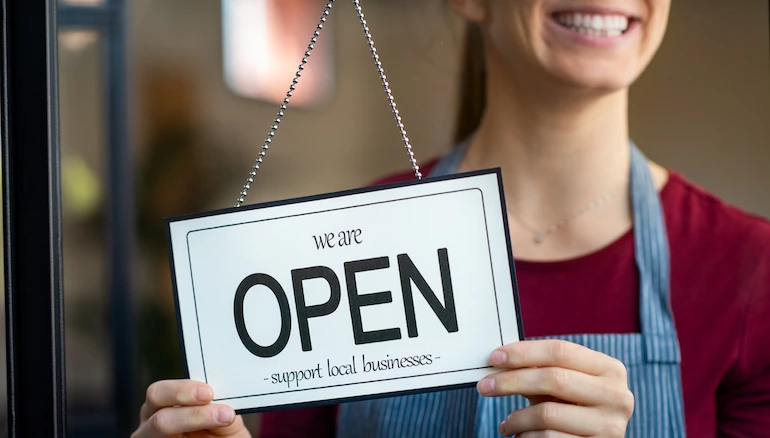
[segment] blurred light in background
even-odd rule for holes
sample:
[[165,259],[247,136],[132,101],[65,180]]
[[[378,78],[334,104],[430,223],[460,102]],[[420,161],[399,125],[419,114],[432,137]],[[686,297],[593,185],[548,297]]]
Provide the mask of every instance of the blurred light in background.
[[[224,71],[225,81],[234,92],[242,96],[278,104],[282,102],[306,50],[324,7],[323,2],[318,0],[222,0]],[[291,99],[293,106],[317,106],[332,97],[334,85],[334,72],[332,56],[333,31],[326,29],[319,37],[299,84]]]
[[[64,32],[59,33],[59,42],[63,48],[70,52],[77,52],[87,48],[98,41],[98,34],[92,31],[84,30],[71,30]],[[95,0],[71,0],[76,2],[79,1],[83,2],[86,1],[97,1]]]
[[62,157],[61,166],[61,187],[63,199],[62,206],[65,216],[70,215],[77,217],[78,219],[87,218],[95,214],[101,205],[102,197],[102,189],[101,184],[96,173],[82,157],[69,154]]

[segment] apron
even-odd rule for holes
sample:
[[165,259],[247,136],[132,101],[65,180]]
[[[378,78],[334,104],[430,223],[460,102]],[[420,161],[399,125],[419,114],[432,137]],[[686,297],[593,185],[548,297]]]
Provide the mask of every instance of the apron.
[[[635,397],[635,410],[626,432],[626,437],[684,437],[685,433],[680,364],[681,356],[670,303],[670,270],[668,242],[660,200],[644,155],[631,143],[630,187],[633,211],[635,261],[640,275],[640,303],[641,333],[625,334],[585,334],[548,337],[576,343],[611,356],[623,362],[628,370],[629,387]],[[337,438],[358,437],[386,438],[417,437],[458,437],[499,438],[498,425],[510,412],[530,406],[523,396],[495,397],[489,398],[479,395],[475,388],[463,389],[349,403],[340,405]],[[467,142],[452,151],[437,164],[430,176],[446,175],[456,172],[467,148]]]

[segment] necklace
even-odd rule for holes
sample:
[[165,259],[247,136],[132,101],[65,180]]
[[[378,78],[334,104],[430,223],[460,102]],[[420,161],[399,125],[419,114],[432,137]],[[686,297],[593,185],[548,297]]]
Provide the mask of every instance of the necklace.
[[596,210],[605,204],[618,192],[616,188],[595,199],[580,210],[560,221],[550,225],[544,229],[540,229],[529,224],[509,210],[507,212],[508,216],[512,218],[534,234],[534,243],[541,244],[545,241],[547,236],[560,230],[576,219],[591,211]]

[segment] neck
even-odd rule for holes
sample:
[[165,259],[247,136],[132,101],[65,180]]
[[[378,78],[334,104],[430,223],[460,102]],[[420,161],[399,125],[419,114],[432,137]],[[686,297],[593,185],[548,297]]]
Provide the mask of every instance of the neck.
[[486,112],[469,148],[463,167],[467,170],[471,168],[501,167],[510,210],[536,221],[558,220],[608,191],[627,183],[629,163],[627,112],[627,94],[625,90],[598,97],[572,96],[561,98],[554,96],[538,96],[531,92],[490,87]]
[[[631,225],[628,188],[630,158],[628,143],[627,90],[591,96],[564,93],[557,95],[545,95],[532,88],[510,86],[511,81],[490,74],[486,111],[461,167],[463,171],[494,167],[501,167],[508,209],[514,219],[542,230],[575,214],[600,197],[612,193],[612,202],[602,206],[602,210],[578,219],[556,236],[548,237],[550,245],[531,245],[531,229],[525,232],[520,223],[519,233],[512,233],[515,245],[519,239],[519,256],[535,259],[551,259],[577,255],[600,247],[624,232]],[[605,230],[591,230],[585,235],[586,223],[595,219],[608,220],[615,225]]]

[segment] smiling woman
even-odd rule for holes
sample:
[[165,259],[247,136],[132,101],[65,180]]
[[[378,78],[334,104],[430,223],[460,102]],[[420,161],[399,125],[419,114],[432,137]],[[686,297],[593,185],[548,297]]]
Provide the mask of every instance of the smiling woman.
[[[655,436],[750,436],[764,433],[770,415],[770,353],[748,352],[744,343],[758,342],[757,332],[770,336],[770,327],[755,309],[749,303],[768,303],[770,286],[770,224],[746,215],[645,158],[628,138],[628,87],[640,76],[663,40],[670,3],[659,1],[451,0],[453,7],[469,21],[459,110],[457,147],[442,159],[422,168],[429,176],[502,166],[527,341],[494,351],[489,359],[501,372],[479,382],[477,391],[453,391],[340,405],[337,411],[328,408],[264,414],[263,437],[299,437],[313,429],[334,430],[337,437],[468,436],[480,437],[505,436]],[[705,341],[702,329],[720,320],[718,332]],[[725,260],[721,247],[736,248],[739,260]],[[707,248],[697,236],[721,230]],[[695,266],[722,266],[728,271],[694,272]],[[743,262],[756,267],[751,274],[740,274]],[[725,350],[741,349],[746,354],[724,355]],[[395,181],[409,177],[402,173],[384,181]],[[287,425],[308,424],[301,431]],[[691,218],[710,217],[696,223]]]
[[[600,437],[761,436],[770,428],[770,353],[765,346],[770,331],[770,222],[735,209],[673,171],[648,160],[630,138],[628,119],[629,87],[639,78],[659,48],[666,30],[670,0],[447,0],[468,25],[456,144],[447,155],[420,168],[427,177],[494,167],[501,167],[527,340],[490,351],[489,362],[497,370],[471,388],[264,414],[261,438],[317,436],[328,437],[509,436]],[[153,436],[152,423],[165,417],[179,433],[204,427],[184,421],[184,412],[207,403],[211,397],[177,408],[180,399],[206,386],[187,381],[158,383],[149,391],[139,436]],[[219,417],[219,405],[201,407],[221,437],[247,433],[232,415]],[[406,173],[385,178],[388,183],[412,178]]]

